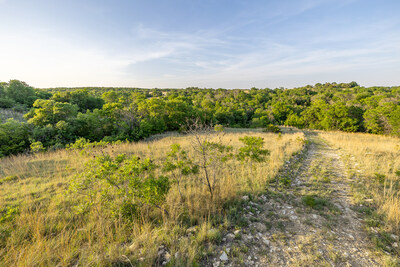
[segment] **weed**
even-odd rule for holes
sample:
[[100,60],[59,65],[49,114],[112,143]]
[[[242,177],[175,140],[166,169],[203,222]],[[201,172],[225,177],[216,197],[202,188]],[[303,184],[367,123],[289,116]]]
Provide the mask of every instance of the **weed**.
[[306,195],[302,197],[302,202],[307,206],[317,210],[322,210],[329,205],[329,201],[326,199],[312,195]]

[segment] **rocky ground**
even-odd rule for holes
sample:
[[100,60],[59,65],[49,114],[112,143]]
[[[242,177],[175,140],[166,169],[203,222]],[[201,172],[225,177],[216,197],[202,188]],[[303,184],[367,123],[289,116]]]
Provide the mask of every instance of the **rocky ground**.
[[340,158],[340,152],[333,149],[316,136],[310,135],[308,149],[302,157],[301,162],[287,162],[286,171],[281,173],[279,181],[270,185],[266,193],[257,197],[247,196],[242,197],[245,203],[243,215],[249,223],[246,227],[239,227],[233,228],[223,235],[222,242],[214,249],[214,253],[204,264],[210,266],[377,266],[383,265],[380,255],[374,252],[374,248],[363,227],[363,215],[357,212],[351,200],[350,179],[346,175],[345,166]]

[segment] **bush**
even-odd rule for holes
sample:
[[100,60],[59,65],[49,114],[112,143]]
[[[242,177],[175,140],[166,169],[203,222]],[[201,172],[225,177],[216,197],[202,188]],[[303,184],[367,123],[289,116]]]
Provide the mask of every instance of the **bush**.
[[30,147],[32,152],[35,153],[37,153],[45,151],[45,149],[42,143],[43,142],[38,141],[36,142],[31,143]]
[[0,124],[0,157],[23,152],[29,148],[30,142],[30,131],[28,125],[25,123],[19,122],[13,119],[8,119],[6,123]]
[[5,98],[0,98],[0,108],[11,108],[15,105],[15,101],[11,99]]
[[244,137],[238,139],[245,144],[244,145],[244,146],[240,148],[237,157],[240,161],[261,162],[265,160],[265,156],[269,155],[269,151],[263,148],[264,143],[263,138],[259,137],[244,136]]
[[281,131],[279,127],[275,125],[271,124],[269,124],[264,130],[263,128],[263,132],[277,133],[281,133]]
[[302,197],[302,202],[306,205],[314,209],[321,210],[325,207],[328,206],[329,202],[326,199],[322,198],[312,195],[307,195]]
[[128,220],[138,219],[143,208],[156,208],[165,211],[162,206],[170,187],[170,182],[167,176],[156,176],[155,172],[158,167],[151,159],[146,159],[142,160],[136,156],[128,157],[124,154],[120,154],[114,158],[108,155],[98,157],[87,163],[85,171],[81,174],[76,176],[71,183],[70,187],[70,191],[79,195],[84,195],[79,204],[74,209],[79,213],[84,213],[90,211],[93,206],[100,216],[105,216],[104,211],[100,212],[100,207],[110,215],[124,218]]

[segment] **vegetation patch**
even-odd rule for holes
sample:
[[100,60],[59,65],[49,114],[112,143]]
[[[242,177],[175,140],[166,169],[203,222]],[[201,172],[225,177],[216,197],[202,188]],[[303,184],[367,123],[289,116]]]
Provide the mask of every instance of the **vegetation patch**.
[[306,195],[302,197],[302,203],[307,206],[317,210],[322,210],[326,207],[331,207],[332,205],[327,199],[319,197],[315,195]]

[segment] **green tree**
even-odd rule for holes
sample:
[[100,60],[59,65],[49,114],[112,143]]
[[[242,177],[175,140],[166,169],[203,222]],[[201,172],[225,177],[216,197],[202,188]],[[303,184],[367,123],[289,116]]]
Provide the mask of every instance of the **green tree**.
[[44,126],[48,124],[53,125],[62,120],[67,121],[70,119],[75,118],[78,112],[78,106],[67,103],[60,103],[53,100],[45,100],[39,99],[34,102],[33,106],[34,108],[28,113],[24,117],[28,119],[28,122],[36,126]]
[[30,144],[31,131],[27,123],[17,121],[13,119],[9,119],[4,123],[0,125],[0,157],[23,152],[29,148]]
[[28,106],[26,107],[31,107],[34,102],[36,99],[36,95],[35,90],[24,82],[17,80],[10,80],[6,87],[5,88],[5,92],[8,98],[12,99],[16,102]]

